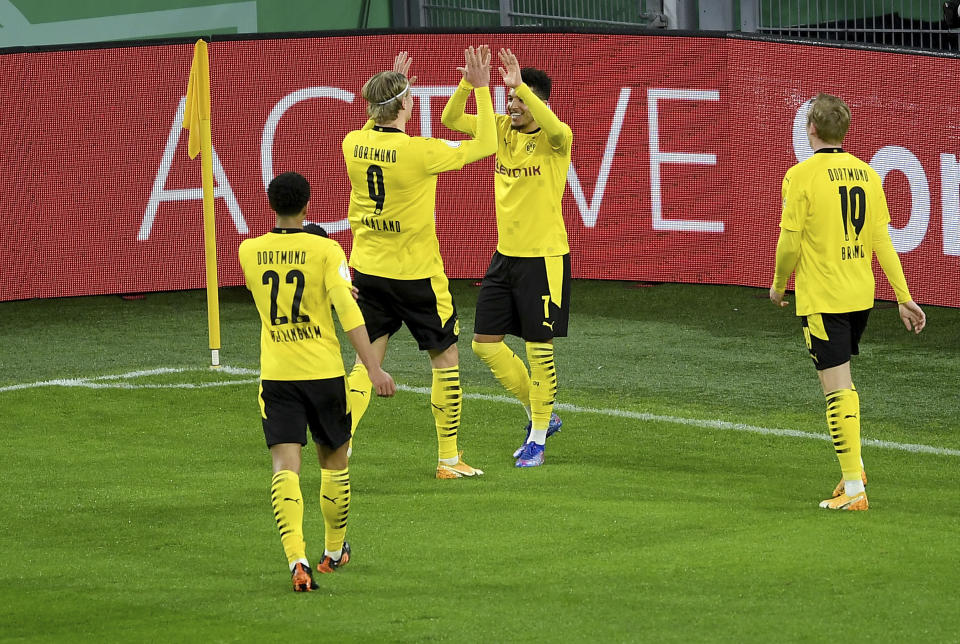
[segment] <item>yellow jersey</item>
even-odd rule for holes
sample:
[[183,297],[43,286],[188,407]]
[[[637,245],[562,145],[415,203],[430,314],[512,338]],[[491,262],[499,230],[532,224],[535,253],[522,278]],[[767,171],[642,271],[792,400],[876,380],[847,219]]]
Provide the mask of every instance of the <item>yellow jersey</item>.
[[428,278],[444,273],[436,232],[435,203],[437,175],[444,171],[461,169],[466,164],[492,154],[496,148],[494,116],[488,87],[475,88],[480,117],[475,139],[461,142],[409,136],[395,128],[375,126],[371,119],[363,129],[348,133],[342,143],[342,150],[351,184],[351,192],[348,215],[354,239],[349,265],[363,273],[387,278],[408,280]]
[[[496,115],[498,143],[494,173],[495,201],[498,238],[497,252],[514,257],[542,257],[569,254],[568,240],[562,213],[562,200],[571,159],[573,136],[571,128],[560,120],[540,98],[524,83],[516,88],[516,94],[527,106],[540,129],[528,134],[513,129],[508,115]],[[462,80],[443,112],[442,121],[449,128],[469,134],[474,133],[477,118],[464,112],[470,85]]]
[[[335,241],[297,229],[276,228],[260,237],[245,239],[240,245],[238,254],[246,285],[252,294],[261,320],[261,378],[268,380],[306,380],[331,378],[344,375],[345,371],[331,313],[331,303],[336,301],[338,316],[344,329],[350,331],[364,323],[361,313],[349,293],[351,285],[350,276],[343,250]],[[336,289],[344,289],[348,294],[336,293]]]
[[[851,312],[872,308],[875,296],[875,279],[872,266],[873,253],[881,246],[892,249],[888,228],[890,217],[881,179],[870,165],[839,148],[820,149],[808,159],[793,166],[785,175],[782,184],[782,211],[780,228],[800,233],[800,255],[795,269],[796,315]],[[887,276],[900,294],[907,288],[898,260],[892,274]]]

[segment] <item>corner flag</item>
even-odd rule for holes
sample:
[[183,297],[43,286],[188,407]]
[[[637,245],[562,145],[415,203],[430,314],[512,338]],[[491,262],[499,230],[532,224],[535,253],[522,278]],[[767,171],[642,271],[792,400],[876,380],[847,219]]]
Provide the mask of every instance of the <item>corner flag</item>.
[[211,367],[219,367],[220,334],[214,200],[212,156],[211,111],[208,48],[206,41],[200,39],[195,44],[183,117],[183,128],[189,130],[188,152],[191,160],[201,153],[201,164],[206,278],[209,346],[211,350]]

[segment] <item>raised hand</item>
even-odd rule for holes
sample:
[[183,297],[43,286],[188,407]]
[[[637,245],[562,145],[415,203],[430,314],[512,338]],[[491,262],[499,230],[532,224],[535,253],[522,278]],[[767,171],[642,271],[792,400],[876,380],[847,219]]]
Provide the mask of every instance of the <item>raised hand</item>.
[[502,66],[498,68],[503,80],[504,85],[511,88],[517,88],[522,82],[520,67],[517,59],[510,49],[500,49],[499,56]]
[[408,75],[409,70],[412,63],[412,59],[406,51],[400,51],[395,57],[392,71],[397,72],[408,78],[408,81],[411,86],[416,82],[417,78],[416,76],[410,77]]
[[464,51],[465,61],[465,66],[456,68],[462,73],[464,79],[474,87],[484,87],[489,86],[490,62],[491,57],[488,45],[481,45],[475,49],[472,45]]

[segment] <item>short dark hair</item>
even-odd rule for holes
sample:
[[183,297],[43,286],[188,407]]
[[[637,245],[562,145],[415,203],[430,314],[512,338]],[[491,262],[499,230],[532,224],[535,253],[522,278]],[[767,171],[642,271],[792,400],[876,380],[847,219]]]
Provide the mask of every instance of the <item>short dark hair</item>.
[[536,68],[526,67],[521,70],[521,79],[538,97],[545,101],[548,100],[551,92],[552,82],[547,73]]
[[310,185],[306,178],[297,172],[289,171],[276,176],[270,183],[267,190],[268,199],[271,209],[278,215],[287,216],[299,214],[306,205],[310,198]]

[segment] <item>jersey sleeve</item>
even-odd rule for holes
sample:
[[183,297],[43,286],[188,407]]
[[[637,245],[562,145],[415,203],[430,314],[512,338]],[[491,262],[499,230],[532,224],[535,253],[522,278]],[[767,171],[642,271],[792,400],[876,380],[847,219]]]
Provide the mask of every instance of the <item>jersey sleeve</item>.
[[802,231],[806,215],[808,202],[800,184],[789,170],[782,181],[782,206],[780,228],[786,230],[798,232]]
[[888,226],[891,220],[881,181],[881,187],[877,192],[877,201],[880,205],[877,209],[874,219],[873,241],[874,249],[878,262],[895,293],[898,303],[902,304],[912,300],[903,271],[899,256],[894,247],[889,232]]
[[465,113],[466,103],[473,86],[463,78],[445,106],[441,116],[441,122],[451,130],[458,131],[472,136],[476,133],[477,116]]
[[249,239],[244,239],[239,246],[238,251],[238,260],[244,275],[244,279],[245,285],[248,290],[251,290],[247,274],[247,263],[249,262],[250,248]]
[[334,244],[333,249],[329,251],[324,279],[329,299],[333,305],[344,331],[349,331],[364,324],[364,320],[357,304],[352,295],[350,275],[344,252],[338,244]]
[[421,139],[425,171],[429,174],[437,174],[445,171],[459,169],[469,163],[493,154],[496,150],[496,125],[488,87],[477,87],[475,91],[478,110],[475,139],[465,141],[447,141],[439,139]]
[[775,262],[775,271],[772,286],[778,292],[784,292],[789,278],[795,268],[800,255],[801,237],[797,232],[785,229],[781,229],[776,249]]
[[565,150],[571,146],[573,136],[571,128],[560,120],[552,111],[525,83],[521,83],[515,90],[516,94],[527,106],[534,119],[546,135],[552,147],[556,150]]

